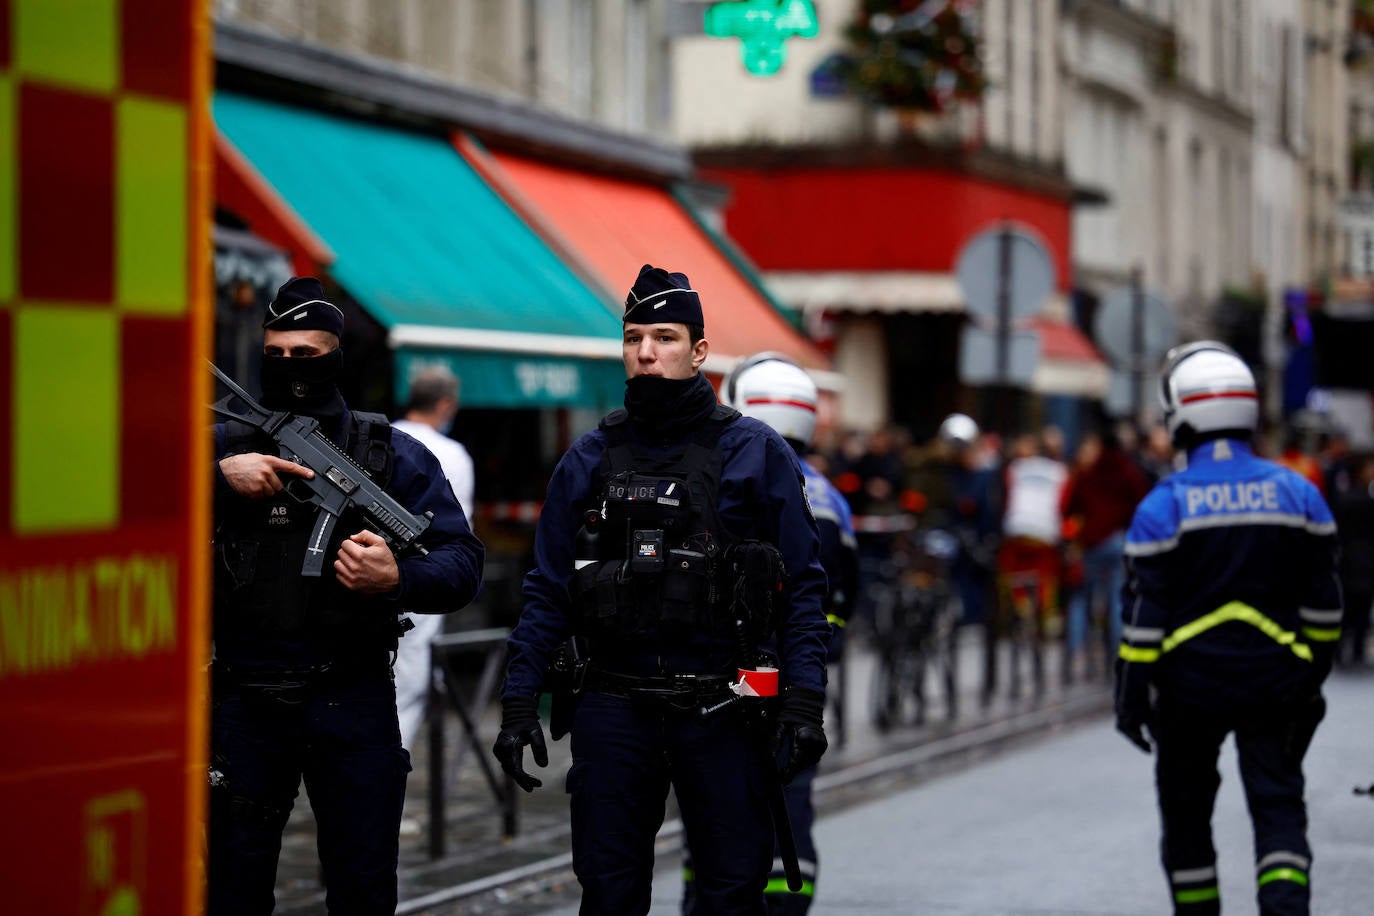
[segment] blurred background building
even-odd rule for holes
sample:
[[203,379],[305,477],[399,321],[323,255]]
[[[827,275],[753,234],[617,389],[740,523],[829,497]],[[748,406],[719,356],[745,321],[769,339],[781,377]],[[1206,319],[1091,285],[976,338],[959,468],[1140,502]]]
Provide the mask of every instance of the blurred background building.
[[[636,221],[624,193],[649,190],[707,243],[730,291],[758,317],[732,333],[715,372],[749,349],[789,348],[826,382],[829,424],[864,431],[899,423],[920,440],[952,409],[988,414],[989,391],[965,384],[958,341],[970,318],[954,262],[970,237],[1007,219],[1025,228],[1043,245],[1053,264],[1055,290],[1029,328],[1039,336],[1040,356],[1031,380],[1014,392],[1016,426],[1054,421],[1073,434],[1106,398],[1114,413],[1130,412],[1108,394],[1123,368],[1103,351],[1096,320],[1133,280],[1168,307],[1177,339],[1213,334],[1233,343],[1264,377],[1271,423],[1317,400],[1360,439],[1371,439],[1367,380],[1325,371],[1341,361],[1331,342],[1355,340],[1374,315],[1359,253],[1374,164],[1374,91],[1369,60],[1370,8],[1364,0],[739,0],[217,0],[218,86],[225,93],[424,135],[467,138],[450,144],[553,256],[551,265],[613,318],[624,270],[603,251],[621,245],[609,225]],[[597,397],[520,405],[508,441],[539,441],[531,466],[545,464],[616,395],[609,370]],[[380,407],[400,396],[417,354],[466,352],[411,339],[400,316],[371,315],[377,326],[366,352],[392,359],[391,384],[364,397]],[[252,232],[303,267],[301,249],[243,213],[225,230]],[[675,262],[677,235],[641,238],[654,261]],[[576,204],[549,189],[571,174],[584,180]],[[442,326],[468,328],[467,312],[453,304]],[[604,315],[567,337],[605,333]],[[489,423],[479,396],[467,421]],[[613,352],[577,358],[603,368]],[[516,489],[536,500],[538,483]]]
[[322,274],[348,311],[349,402],[394,413],[404,401],[410,377],[428,365],[445,364],[461,377],[463,406],[453,435],[466,442],[477,464],[477,513],[497,540],[492,524],[532,522],[549,472],[564,449],[622,399],[624,376],[618,341],[624,291],[646,261],[688,272],[706,303],[714,350],[706,368],[717,380],[741,357],[762,348],[784,351],[816,374],[831,409],[839,382],[826,355],[786,320],[743,258],[699,218],[692,202],[696,182],[688,151],[667,137],[667,28],[677,5],[657,0],[601,2],[341,2],[243,0],[216,4],[216,190],[221,283],[219,359],[253,381],[257,354],[242,346],[265,298],[288,272]]

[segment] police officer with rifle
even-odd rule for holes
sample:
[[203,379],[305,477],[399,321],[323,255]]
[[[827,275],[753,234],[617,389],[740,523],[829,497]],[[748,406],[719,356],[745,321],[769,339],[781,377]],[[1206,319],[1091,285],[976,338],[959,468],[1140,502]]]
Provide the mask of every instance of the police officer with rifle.
[[1317,488],[1300,476],[1252,453],[1250,442],[1258,421],[1257,389],[1250,368],[1226,345],[1206,340],[1171,351],[1160,379],[1166,423],[1176,447],[1187,453],[1187,468],[1161,480],[1139,505],[1127,535],[1122,639],[1117,666],[1117,727],[1135,746],[1157,753],[1156,782],[1163,826],[1162,861],[1176,914],[1217,914],[1222,909],[1210,820],[1219,783],[1218,751],[1226,736],[1233,733],[1255,836],[1255,879],[1260,913],[1287,916],[1309,912],[1312,854],[1307,840],[1302,759],[1326,707],[1320,692],[1340,636],[1341,609],[1335,523]]
[[[670,784],[675,789],[693,862],[699,912],[762,915],[774,844],[773,808],[782,809],[780,783],[816,763],[827,746],[822,726],[828,622],[821,608],[827,580],[818,560],[818,529],[805,500],[800,465],[791,447],[767,425],[721,405],[700,369],[709,349],[700,299],[684,275],[645,264],[628,295],[624,317],[625,409],[614,411],[572,446],[554,471],[536,533],[535,568],[525,577],[523,614],[510,637],[501,731],[493,751],[506,771],[528,792],[543,783],[523,768],[524,747],[542,767],[548,758],[537,706],[541,691],[555,692],[553,736],[571,733],[573,763],[566,782],[571,799],[573,866],[583,890],[583,914],[648,913],[655,841]],[[768,693],[770,676],[781,686],[773,701],[738,694]]]
[[480,588],[484,551],[472,533],[436,459],[413,438],[392,429],[383,415],[349,411],[338,390],[343,316],[314,278],[293,278],[280,288],[265,315],[261,406],[236,387],[214,410],[230,420],[214,427],[216,466],[208,913],[270,913],[282,834],[302,778],[318,824],[318,845],[330,913],[393,914],[397,901],[398,837],[409,757],[401,746],[391,666],[406,612],[443,613],[465,606]]

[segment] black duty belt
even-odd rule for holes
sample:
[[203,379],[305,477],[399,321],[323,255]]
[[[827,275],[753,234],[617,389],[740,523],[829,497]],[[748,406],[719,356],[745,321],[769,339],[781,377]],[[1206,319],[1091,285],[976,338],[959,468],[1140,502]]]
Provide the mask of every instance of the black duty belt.
[[681,674],[638,676],[602,670],[593,667],[587,671],[583,690],[634,700],[660,700],[672,706],[693,707],[710,700],[716,700],[729,695],[728,689],[731,679],[724,675],[696,674]]
[[214,662],[211,668],[213,680],[244,687],[297,688],[329,684],[355,683],[373,678],[390,678],[391,664],[389,657],[378,658],[289,668],[247,666]]

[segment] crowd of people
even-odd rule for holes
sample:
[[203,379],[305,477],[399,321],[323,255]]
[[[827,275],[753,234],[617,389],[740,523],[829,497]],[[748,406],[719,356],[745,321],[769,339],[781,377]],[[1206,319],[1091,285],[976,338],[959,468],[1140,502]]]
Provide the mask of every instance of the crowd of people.
[[[844,494],[855,517],[861,549],[861,583],[854,630],[871,627],[872,601],[863,598],[895,570],[888,560],[909,533],[938,528],[958,534],[963,548],[950,574],[962,605],[961,623],[987,625],[1009,616],[1010,587],[1033,576],[1045,636],[1062,638],[1067,657],[1064,678],[1108,677],[1120,638],[1120,595],[1123,584],[1122,548],[1134,508],[1154,484],[1176,470],[1174,448],[1162,423],[1140,432],[1132,423],[1104,418],[1070,443],[1056,425],[1045,425],[1036,433],[1006,436],[956,412],[923,442],[902,426],[818,433],[813,461]],[[1284,432],[1268,452],[1271,459],[1310,480],[1327,500],[1339,522],[1347,612],[1337,665],[1364,666],[1374,579],[1374,453],[1353,452],[1341,431],[1307,432],[1295,427]]]

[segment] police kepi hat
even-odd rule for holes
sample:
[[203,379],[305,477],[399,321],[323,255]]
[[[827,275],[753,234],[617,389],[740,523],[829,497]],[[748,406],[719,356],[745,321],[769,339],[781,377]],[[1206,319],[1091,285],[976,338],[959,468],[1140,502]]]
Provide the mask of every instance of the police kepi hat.
[[691,288],[687,275],[646,264],[641,268],[637,279],[627,295],[623,319],[625,323],[647,324],[652,323],[676,323],[704,326],[704,319],[699,294]]
[[342,335],[343,325],[343,312],[325,298],[325,292],[319,280],[313,277],[293,277],[281,286],[267,308],[262,325],[263,329],[282,330],[320,330],[330,332],[337,337]]

